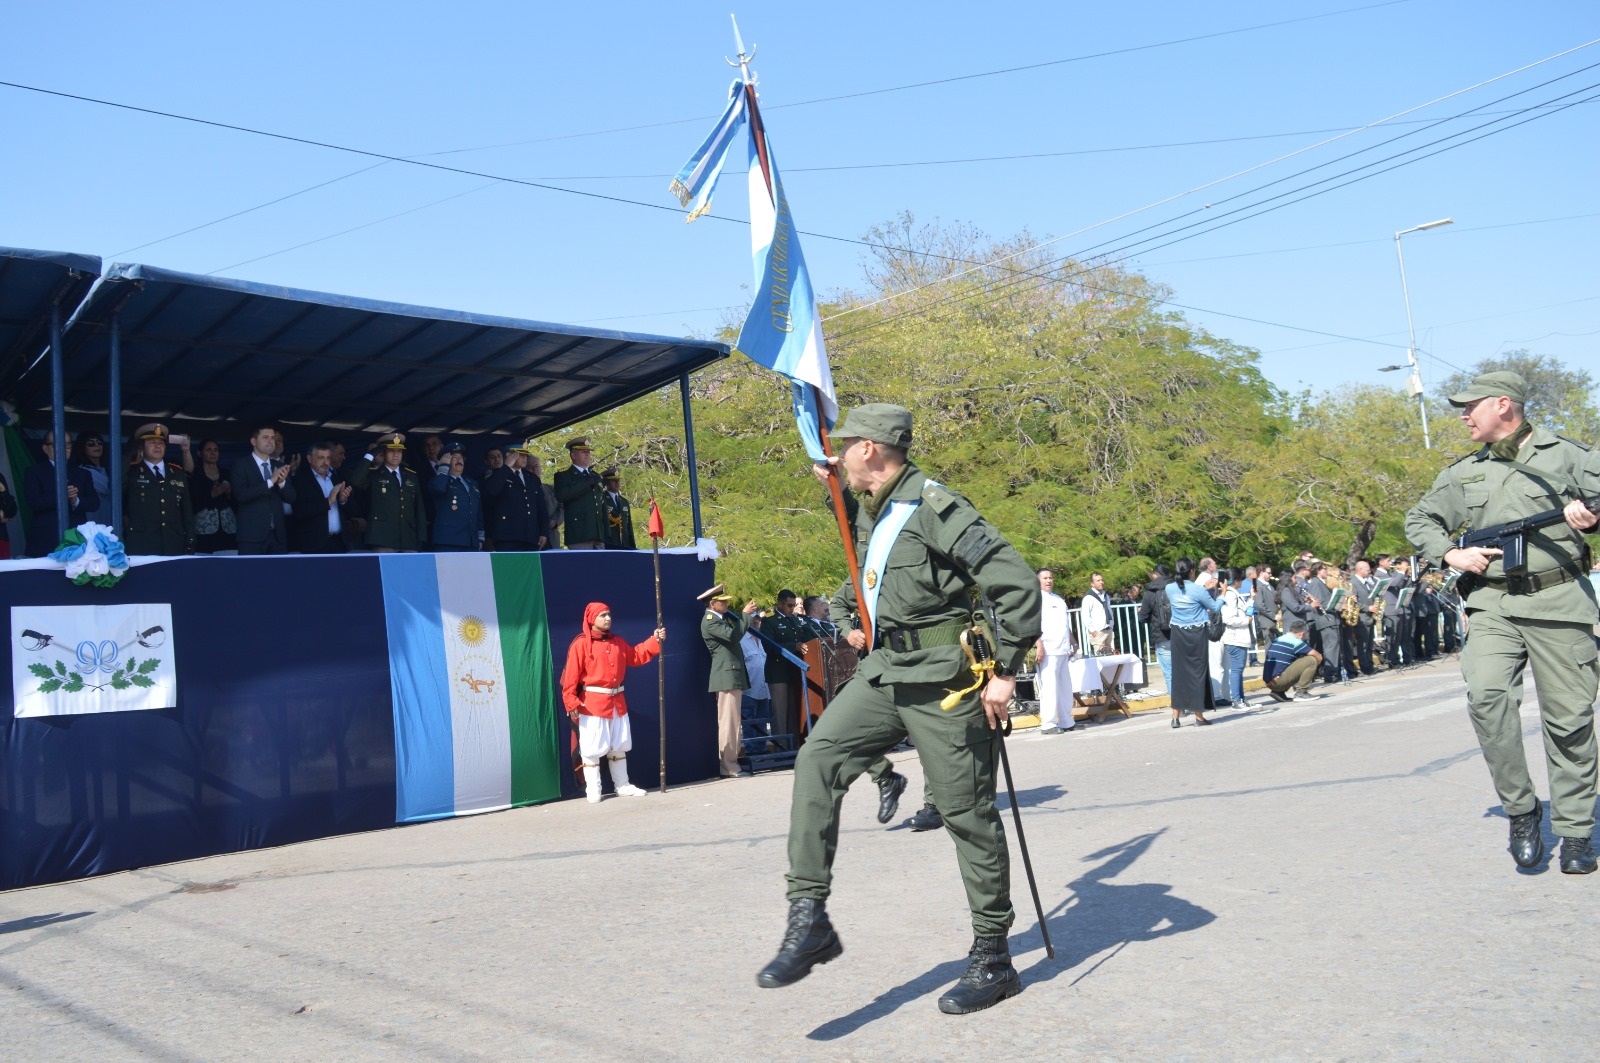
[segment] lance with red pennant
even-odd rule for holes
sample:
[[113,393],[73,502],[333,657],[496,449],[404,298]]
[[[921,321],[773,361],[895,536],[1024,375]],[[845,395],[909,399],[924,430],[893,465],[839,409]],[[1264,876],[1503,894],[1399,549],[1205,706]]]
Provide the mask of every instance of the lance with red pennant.
[[[648,532],[651,539],[654,570],[656,621],[657,630],[664,626],[661,589],[660,540],[665,537],[664,524],[656,499],[651,497],[648,524]],[[666,702],[663,652],[657,656],[658,674],[658,691],[659,769],[659,792],[664,794],[667,788]]]
[[[728,103],[713,130],[673,180],[669,189],[689,211],[688,222],[708,213],[716,183],[742,126],[748,126],[748,180],[756,295],[735,347],[740,353],[788,378],[797,428],[810,458],[821,465],[835,456],[828,430],[836,423],[838,411],[816,300],[783,186],[759,110],[755,79],[749,67],[755,52],[746,53],[736,20],[732,23],[739,57],[728,62],[740,69],[741,77],[731,85]],[[855,542],[846,511],[839,467],[830,463],[829,487],[867,644],[872,645],[872,621],[867,612]]]

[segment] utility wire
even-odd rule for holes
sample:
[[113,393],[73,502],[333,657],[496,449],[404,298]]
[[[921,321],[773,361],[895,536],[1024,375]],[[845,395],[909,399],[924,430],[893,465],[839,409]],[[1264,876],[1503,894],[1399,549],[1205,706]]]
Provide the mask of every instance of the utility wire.
[[[1266,206],[1252,214],[1215,224],[1210,224],[1210,219],[1185,226],[1129,243],[1103,252],[1098,263],[1078,272],[1083,272],[1109,264],[1110,256],[1150,242],[1194,228],[1199,225],[1210,225],[1198,232],[1192,232],[1185,236],[1179,236],[1154,246],[1143,248],[1146,252],[1154,250],[1223,228],[1293,204],[1336,189],[1358,181],[1365,180],[1390,170],[1422,160],[1440,152],[1463,146],[1497,132],[1502,132],[1533,120],[1553,114],[1572,106],[1587,102],[1595,97],[1591,97],[1565,104],[1555,110],[1543,110],[1555,101],[1547,101],[1525,108],[1520,112],[1513,112],[1513,116],[1519,113],[1525,114],[1536,111],[1540,111],[1520,121],[1497,130],[1492,130],[1477,137],[1451,144],[1429,153],[1412,159],[1407,159],[1377,171],[1353,178],[1307,194],[1294,199],[1271,206]],[[1062,278],[1053,276],[1065,268],[1068,268],[1082,260],[1088,251],[1104,246],[1111,241],[1107,241],[1073,255],[1054,260],[1050,265],[1055,268],[1043,269],[1041,272],[1042,267],[1036,267],[1030,270],[1017,272],[1013,277],[1005,281],[997,283],[977,292],[965,292],[918,307],[899,315],[893,315],[879,319],[861,328],[839,334],[834,338],[839,339],[873,327],[880,327],[898,320],[903,316],[924,313],[950,302],[969,301],[980,299],[990,299],[1004,295],[1013,293],[1014,289],[1032,279],[1038,279],[1039,283],[1030,286],[1026,291],[1032,291],[1049,284],[1071,280],[1074,275]],[[1458,132],[1429,143],[1387,157],[1347,171],[1332,178],[1325,178],[1321,180],[1258,202],[1241,207],[1226,213],[1234,214],[1253,209],[1264,204],[1272,202],[1306,189],[1314,188],[1318,185],[1326,184],[1340,177],[1377,166],[1395,159],[1399,159],[1428,147],[1461,137],[1484,127],[1508,121],[1508,118],[1501,118],[1489,123]],[[1198,212],[1192,211],[1171,220],[1166,223],[1160,223],[1156,226],[1147,227],[1147,229],[1159,227],[1159,224],[1168,224]],[[1455,120],[1462,116],[1456,115],[1448,118],[1437,120],[1436,125]],[[833,315],[827,320],[834,320],[851,312],[856,308]],[[1583,92],[1600,86],[1600,82],[1576,91]],[[1300,172],[1301,174],[1308,173],[1327,164],[1321,164]],[[1009,255],[997,261],[997,265],[1017,256],[1015,255]],[[908,291],[922,290],[932,285],[920,285]],[[1264,188],[1280,183],[1281,179],[1259,187]],[[975,271],[970,269],[954,275],[959,276],[971,273]],[[885,301],[880,299],[869,305],[878,305]],[[1131,251],[1129,255],[1125,255],[1117,264],[1131,256]],[[1565,99],[1565,95],[1556,99]],[[1245,196],[1251,193],[1240,193]],[[1290,179],[1298,175],[1290,175]],[[1569,92],[1568,96],[1576,94]],[[1024,292],[1016,294],[1027,294]],[[1138,230],[1143,232],[1148,230]]]

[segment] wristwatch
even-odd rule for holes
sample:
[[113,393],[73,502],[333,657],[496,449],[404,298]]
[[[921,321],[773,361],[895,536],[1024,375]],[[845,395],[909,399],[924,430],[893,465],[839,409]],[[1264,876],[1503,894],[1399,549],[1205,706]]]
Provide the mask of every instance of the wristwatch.
[[1015,670],[997,662],[992,666],[993,676],[1005,678],[1015,678]]

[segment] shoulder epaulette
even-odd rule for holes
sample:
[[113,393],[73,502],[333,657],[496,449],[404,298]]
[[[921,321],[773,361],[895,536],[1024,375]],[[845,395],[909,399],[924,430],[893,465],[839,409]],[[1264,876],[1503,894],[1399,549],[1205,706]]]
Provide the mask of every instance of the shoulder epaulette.
[[929,479],[922,485],[921,494],[922,500],[928,504],[934,511],[942,515],[952,508],[961,500],[960,496],[939,482]]
[[1592,446],[1581,442],[1566,436],[1559,433],[1555,433],[1556,437],[1565,442],[1577,447],[1584,452],[1588,452],[1592,450]]

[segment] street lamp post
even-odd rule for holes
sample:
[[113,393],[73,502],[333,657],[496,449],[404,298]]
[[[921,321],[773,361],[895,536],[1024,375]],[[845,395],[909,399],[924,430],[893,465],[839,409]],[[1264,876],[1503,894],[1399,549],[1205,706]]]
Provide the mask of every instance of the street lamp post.
[[1407,385],[1408,392],[1417,399],[1424,437],[1425,449],[1432,449],[1426,409],[1425,391],[1416,354],[1416,340],[1403,257],[1401,238],[1406,234],[1428,230],[1452,224],[1453,218],[1444,218],[1399,231],[1394,234],[1410,337],[1408,352],[1408,360],[1411,372]]

